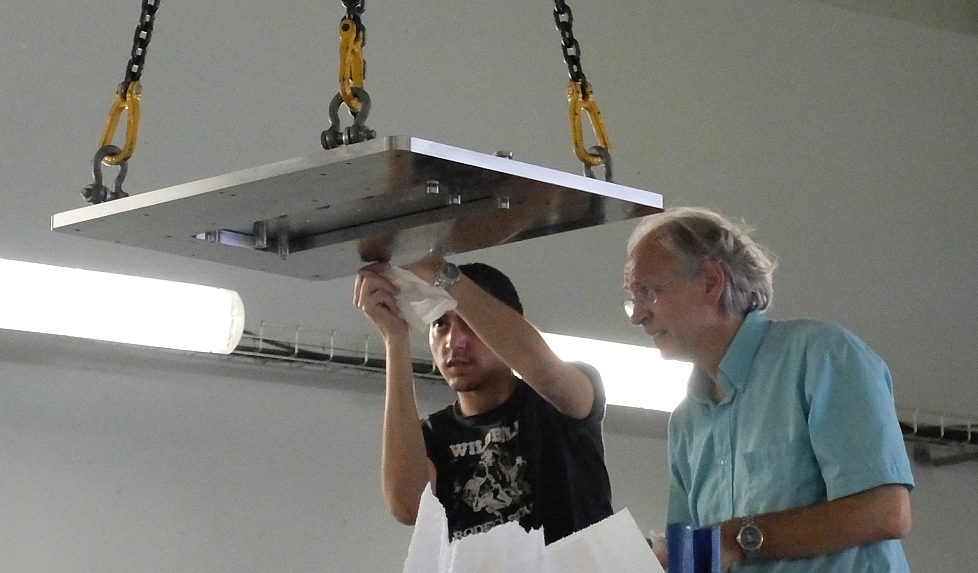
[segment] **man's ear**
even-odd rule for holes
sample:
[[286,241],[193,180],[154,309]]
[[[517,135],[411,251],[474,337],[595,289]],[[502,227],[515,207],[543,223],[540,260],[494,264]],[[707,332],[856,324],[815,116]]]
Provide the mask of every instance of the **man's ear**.
[[703,265],[701,271],[704,281],[704,293],[710,302],[715,303],[719,303],[724,291],[726,284],[726,274],[721,264],[715,260],[707,260]]

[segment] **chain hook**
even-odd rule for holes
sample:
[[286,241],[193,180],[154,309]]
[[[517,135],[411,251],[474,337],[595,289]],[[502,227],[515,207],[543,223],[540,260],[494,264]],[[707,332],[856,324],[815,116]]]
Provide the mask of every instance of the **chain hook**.
[[340,39],[339,93],[351,112],[360,112],[362,103],[351,93],[354,88],[363,88],[365,69],[365,62],[362,54],[363,38],[360,28],[354,20],[345,16],[341,21],[340,28]]
[[[573,33],[574,14],[564,0],[554,0],[553,16],[556,27],[560,34],[562,51],[570,79],[567,90],[572,141],[575,154],[584,165],[584,175],[594,178],[592,167],[605,164],[605,181],[612,182],[610,159],[611,146],[600,111],[593,97],[591,84],[587,80],[582,68],[580,45]],[[588,114],[598,145],[586,150],[583,138],[582,112]]]
[[366,90],[354,86],[350,92],[362,104],[359,112],[350,111],[354,118],[353,124],[345,129],[340,129],[339,108],[343,100],[342,95],[338,92],[332,100],[329,107],[329,117],[330,125],[321,135],[321,143],[323,148],[328,150],[344,145],[370,140],[376,138],[376,132],[365,125],[370,109],[370,98]]
[[591,167],[601,165],[603,160],[601,156],[588,151],[585,147],[583,139],[582,112],[586,112],[589,118],[599,146],[610,153],[611,147],[599,108],[592,96],[591,89],[589,85],[586,93],[582,93],[580,84],[570,81],[567,90],[569,104],[569,114],[574,151],[579,160]]
[[127,173],[127,162],[123,161],[119,164],[120,170],[116,178],[114,190],[110,191],[103,183],[102,165],[108,155],[118,155],[122,152],[117,146],[109,144],[101,147],[94,156],[93,163],[93,182],[85,187],[81,193],[82,197],[92,204],[96,204],[129,196],[121,189]]
[[[83,189],[82,196],[89,202],[95,204],[128,196],[121,187],[127,173],[127,162],[132,156],[136,146],[140,111],[139,102],[142,90],[140,82],[160,0],[142,0],[140,16],[133,37],[133,43],[123,82],[119,84],[116,90],[116,99],[109,112],[93,165],[93,174],[94,182]],[[102,184],[102,164],[121,167],[112,192]],[[112,144],[123,110],[128,110],[125,142],[122,149]]]
[[135,149],[138,132],[138,124],[140,112],[139,101],[141,94],[141,85],[139,81],[132,81],[126,87],[125,83],[121,84],[117,90],[117,98],[109,112],[104,131],[100,143],[100,151],[112,143],[122,112],[128,109],[127,120],[127,129],[124,147],[116,154],[104,157],[103,162],[107,165],[119,165],[126,162],[132,155]]

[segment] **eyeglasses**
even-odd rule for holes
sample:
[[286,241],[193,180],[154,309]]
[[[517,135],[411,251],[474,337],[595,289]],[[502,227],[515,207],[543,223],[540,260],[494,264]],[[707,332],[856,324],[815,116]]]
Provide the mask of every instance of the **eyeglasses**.
[[637,289],[635,296],[622,302],[622,308],[630,320],[634,313],[636,305],[641,304],[654,305],[657,301],[659,296],[663,291],[665,287],[680,277],[676,276],[656,286],[644,286]]

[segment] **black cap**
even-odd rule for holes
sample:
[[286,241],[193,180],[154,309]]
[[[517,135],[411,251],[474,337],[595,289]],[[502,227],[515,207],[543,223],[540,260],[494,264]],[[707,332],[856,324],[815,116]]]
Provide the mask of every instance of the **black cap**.
[[523,316],[523,307],[520,301],[519,296],[512,282],[504,273],[489,265],[481,263],[459,264],[459,270],[469,279],[495,298]]

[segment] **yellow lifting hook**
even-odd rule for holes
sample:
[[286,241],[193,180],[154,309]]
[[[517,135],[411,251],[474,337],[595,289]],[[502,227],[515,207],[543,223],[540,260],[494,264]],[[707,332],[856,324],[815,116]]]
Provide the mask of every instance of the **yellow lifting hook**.
[[99,147],[103,147],[111,144],[123,110],[128,110],[127,121],[127,128],[125,144],[120,153],[104,157],[102,162],[107,165],[119,165],[127,161],[132,155],[135,149],[138,131],[138,124],[140,111],[139,102],[141,95],[141,86],[139,81],[133,81],[124,90],[124,84],[120,84],[117,93],[117,98],[109,112],[105,127]]
[[351,18],[342,18],[340,26],[340,42],[339,93],[351,112],[360,112],[362,103],[353,95],[353,88],[363,88],[364,72],[364,61],[362,53],[363,36],[358,33],[357,26]]
[[580,160],[587,165],[598,166],[603,164],[603,160],[600,156],[590,153],[586,148],[583,140],[582,111],[586,112],[589,118],[599,146],[610,153],[611,147],[599,108],[592,96],[590,84],[587,88],[587,94],[583,94],[579,82],[570,81],[567,88],[572,139],[575,153]]

